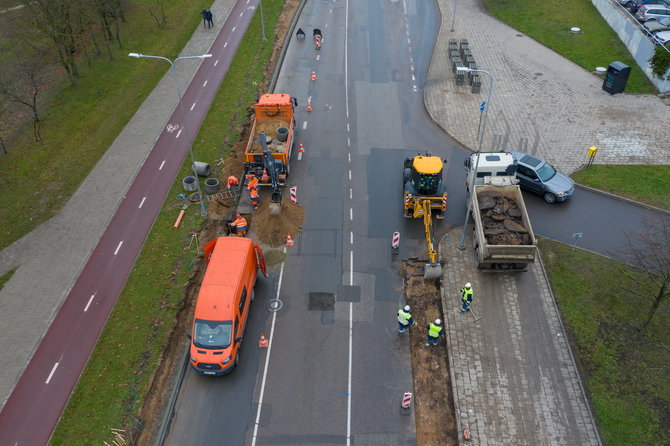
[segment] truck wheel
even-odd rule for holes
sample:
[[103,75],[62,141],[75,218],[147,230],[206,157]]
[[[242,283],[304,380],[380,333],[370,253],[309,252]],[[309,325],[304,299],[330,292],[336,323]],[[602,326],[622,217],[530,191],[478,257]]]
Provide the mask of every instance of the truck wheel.
[[237,367],[239,362],[240,354],[240,349],[238,348],[235,358],[234,365],[234,367]]
[[548,203],[555,203],[557,200],[556,196],[548,192],[543,195],[544,200]]

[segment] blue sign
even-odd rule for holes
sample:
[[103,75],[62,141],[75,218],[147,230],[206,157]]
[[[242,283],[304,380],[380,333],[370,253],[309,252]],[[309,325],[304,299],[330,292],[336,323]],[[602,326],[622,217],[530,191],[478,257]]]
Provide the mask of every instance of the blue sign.
[[481,104],[479,109],[481,110],[479,111],[484,111],[485,107],[486,101],[483,101],[482,104]]

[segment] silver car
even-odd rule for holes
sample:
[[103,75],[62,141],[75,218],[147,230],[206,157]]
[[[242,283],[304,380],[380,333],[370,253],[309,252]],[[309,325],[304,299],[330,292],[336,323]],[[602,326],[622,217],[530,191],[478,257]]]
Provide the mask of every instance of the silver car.
[[644,28],[651,34],[662,31],[666,31],[670,30],[670,17],[664,17],[654,20],[650,20],[643,23]]
[[517,162],[517,177],[521,187],[535,193],[542,195],[545,201],[549,203],[554,203],[564,201],[571,197],[574,192],[574,183],[572,179],[560,173],[550,164],[538,157],[521,152],[510,151]]

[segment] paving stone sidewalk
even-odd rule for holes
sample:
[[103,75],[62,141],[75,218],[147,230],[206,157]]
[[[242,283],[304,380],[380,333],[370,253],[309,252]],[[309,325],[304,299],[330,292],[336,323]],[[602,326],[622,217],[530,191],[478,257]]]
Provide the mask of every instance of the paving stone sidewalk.
[[[526,272],[508,273],[483,273],[476,268],[469,236],[464,252],[458,249],[462,230],[454,229],[444,236],[439,244],[440,258],[446,261],[441,289],[455,407],[459,432],[468,427],[472,433],[474,445],[601,445],[600,440],[560,318],[549,284],[539,260]],[[470,281],[474,291],[473,312],[461,313],[459,290]]]
[[[0,252],[0,275],[18,267],[16,272],[0,291],[0,352],[0,410],[4,405],[92,252],[166,123],[177,105],[177,99],[173,76],[167,73],[120,134],[93,170],[58,215]],[[235,3],[235,0],[217,0],[211,7],[214,17],[214,27],[210,29],[198,28],[180,55],[202,54],[207,52]],[[187,85],[199,68],[200,62],[187,61],[177,63],[176,67],[181,86]],[[161,61],[142,59],[136,63],[166,63]],[[130,48],[129,51],[142,52],[142,48]]]
[[472,93],[468,85],[456,86],[447,51],[449,39],[467,39],[478,68],[490,72],[493,78],[493,91],[481,150],[519,150],[542,156],[567,173],[575,171],[587,161],[587,149],[593,145],[599,148],[596,164],[670,164],[670,106],[654,95],[610,94],[602,90],[603,80],[543,46],[520,32],[486,14],[476,0],[459,0],[454,32],[450,32],[454,0],[437,0],[442,16],[442,22],[425,90],[425,104],[434,121],[460,142],[474,151],[478,148],[477,131],[480,118],[480,103],[488,98],[489,76],[482,74],[481,93]]

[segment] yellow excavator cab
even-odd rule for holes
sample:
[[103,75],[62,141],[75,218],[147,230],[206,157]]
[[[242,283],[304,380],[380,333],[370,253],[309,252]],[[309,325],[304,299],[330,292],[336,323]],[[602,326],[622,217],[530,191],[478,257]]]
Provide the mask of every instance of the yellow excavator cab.
[[443,168],[443,161],[440,157],[436,156],[417,156],[414,157],[412,166],[415,171],[421,174],[427,174],[432,175],[441,173]]

